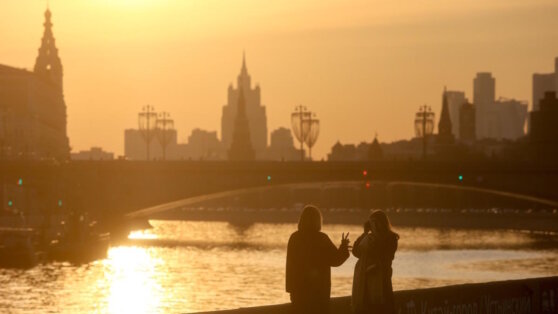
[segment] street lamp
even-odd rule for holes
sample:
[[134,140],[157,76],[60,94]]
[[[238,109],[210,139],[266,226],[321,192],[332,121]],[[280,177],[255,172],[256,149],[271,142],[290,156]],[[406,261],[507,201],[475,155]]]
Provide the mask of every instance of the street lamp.
[[166,149],[171,140],[168,136],[169,131],[174,129],[174,120],[170,119],[170,115],[166,112],[162,112],[159,116],[156,121],[156,125],[158,138],[162,147],[162,160],[166,160]]
[[423,159],[426,159],[427,149],[427,141],[429,135],[433,134],[435,117],[433,112],[432,112],[430,107],[425,105],[420,107],[418,112],[416,113],[414,122],[415,126],[415,132],[417,137],[420,138],[422,137],[423,144],[422,155]]
[[150,156],[150,146],[151,140],[153,136],[153,132],[156,126],[155,119],[157,119],[157,115],[155,112],[153,107],[149,105],[142,107],[142,111],[138,115],[138,121],[139,129],[140,133],[146,144],[146,158],[149,162]]
[[311,152],[312,148],[317,141],[319,135],[320,127],[320,121],[317,119],[315,114],[313,114],[313,118],[311,117],[307,119],[303,120],[303,128],[304,130],[307,135],[304,142],[305,142],[309,149],[309,159],[312,160],[312,157]]
[[304,161],[304,154],[303,145],[309,133],[308,128],[304,126],[304,121],[311,118],[311,113],[307,110],[305,106],[300,105],[295,108],[295,112],[291,113],[291,119],[292,129],[294,134],[296,138],[300,143],[301,155],[301,160]]

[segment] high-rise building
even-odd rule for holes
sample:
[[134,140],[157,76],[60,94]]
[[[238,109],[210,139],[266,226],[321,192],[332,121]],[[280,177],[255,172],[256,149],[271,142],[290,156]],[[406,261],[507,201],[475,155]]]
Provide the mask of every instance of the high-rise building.
[[494,121],[497,117],[493,111],[495,99],[495,80],[491,73],[487,72],[478,73],[473,83],[473,102],[475,106],[476,114],[476,135],[478,139],[484,139],[482,138],[492,137],[489,133],[489,129]]
[[500,140],[501,139],[509,139],[514,140],[525,135],[525,128],[527,117],[527,103],[519,100],[502,98],[495,100],[495,80],[490,73],[478,73],[474,81],[474,99],[476,131],[476,138],[480,140],[487,138]]
[[240,161],[250,161],[255,159],[255,153],[251,141],[249,125],[246,113],[246,105],[242,88],[239,92],[239,98],[237,104],[236,116],[233,131],[233,136],[228,155],[229,160]]
[[470,143],[474,142],[476,139],[476,133],[475,135],[476,130],[475,117],[476,115],[474,105],[470,103],[466,102],[461,106],[459,116],[460,123],[459,124],[460,128],[459,129],[459,140],[463,142]]
[[228,102],[223,108],[221,126],[221,139],[226,150],[230,149],[232,143],[236,116],[238,107],[239,91],[242,89],[246,103],[246,114],[248,121],[251,143],[258,159],[265,153],[267,146],[267,126],[266,109],[261,103],[261,95],[260,88],[257,84],[253,89],[251,86],[251,78],[247,70],[245,55],[243,59],[241,71],[237,78],[237,88],[234,88],[231,83],[228,89]]
[[460,110],[461,106],[467,102],[464,92],[460,91],[446,91],[446,96],[448,104],[450,119],[452,123],[452,133],[455,135],[459,134],[460,126]]
[[491,138],[502,139],[515,140],[525,135],[525,131],[528,114],[528,106],[527,102],[514,99],[499,98],[495,103],[494,108],[494,115],[497,118],[490,120],[492,121],[489,127],[489,133]]
[[558,56],[555,60],[555,68],[554,73],[549,73],[541,74],[537,73],[533,74],[532,107],[533,112],[539,110],[539,102],[544,98],[546,91],[551,91],[558,92]]
[[70,157],[69,142],[66,129],[67,125],[66,106],[63,94],[63,69],[52,31],[51,12],[47,9],[45,13],[44,32],[33,72],[8,66],[0,65],[0,158],[16,159],[52,159],[65,160]]
[[529,136],[531,142],[539,146],[539,152],[548,151],[556,152],[558,149],[558,100],[556,96],[556,92],[548,91],[543,99],[540,100],[538,110],[532,111],[530,119],[531,131]]

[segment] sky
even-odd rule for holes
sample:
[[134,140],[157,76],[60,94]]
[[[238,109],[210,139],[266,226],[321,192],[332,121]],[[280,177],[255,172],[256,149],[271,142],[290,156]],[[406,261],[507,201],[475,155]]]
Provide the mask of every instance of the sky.
[[[496,79],[496,96],[531,101],[532,73],[552,72],[558,51],[558,2],[554,0],[304,0],[297,1],[277,0],[262,1],[250,0],[50,0],[54,33],[64,69],[64,89],[68,118],[68,134],[73,152],[99,146],[118,155],[123,155],[125,128],[137,128],[137,114],[145,104],[153,105],[157,111],[168,111],[174,120],[180,142],[185,142],[192,129],[199,128],[220,132],[222,106],[226,103],[228,84],[236,82],[245,50],[249,74],[262,89],[262,103],[266,106],[269,132],[280,127],[290,127],[290,114],[299,103],[313,110],[321,121],[321,132],[313,152],[315,159],[327,158],[327,154],[336,142],[356,144],[373,139],[376,133],[381,143],[414,137],[413,121],[416,110],[423,104],[429,104],[439,118],[443,89],[464,91],[472,101],[472,81],[477,72],[491,71]],[[32,70],[42,35],[46,0],[0,0],[0,64]]]

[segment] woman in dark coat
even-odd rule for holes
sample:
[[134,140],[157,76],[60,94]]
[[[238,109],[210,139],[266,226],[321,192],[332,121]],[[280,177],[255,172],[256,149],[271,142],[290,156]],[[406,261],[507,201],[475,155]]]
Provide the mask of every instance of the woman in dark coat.
[[294,313],[328,313],[331,285],[331,267],[340,266],[349,256],[348,246],[349,242],[348,237],[343,234],[341,244],[339,248],[334,245],[327,235],[321,232],[322,217],[319,209],[313,206],[307,205],[302,212],[298,225],[298,230],[291,235],[288,244],[286,264],[286,291],[290,293],[291,300]]
[[353,283],[352,304],[354,313],[359,314],[371,313],[378,314],[395,312],[393,296],[392,280],[392,262],[398,243],[399,235],[392,230],[391,225],[386,214],[382,210],[377,210],[372,213],[364,226],[364,233],[355,241],[352,252],[358,259],[355,269]]

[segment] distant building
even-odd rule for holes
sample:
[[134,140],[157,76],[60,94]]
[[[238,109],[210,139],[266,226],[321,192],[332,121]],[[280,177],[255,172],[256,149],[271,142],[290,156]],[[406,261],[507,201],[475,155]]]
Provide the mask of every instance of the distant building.
[[[127,160],[146,160],[147,156],[147,145],[141,131],[137,129],[126,129],[124,133],[124,154]],[[166,135],[167,146],[166,159],[178,159],[177,152],[177,131],[173,129],[168,129]],[[149,150],[150,160],[160,160],[163,156],[162,146],[154,130],[150,141]],[[160,132],[162,131],[158,130],[156,131]]]
[[230,149],[233,139],[235,121],[237,114],[239,91],[242,90],[244,94],[244,98],[246,102],[246,114],[248,122],[251,142],[257,158],[260,158],[265,152],[267,148],[267,124],[266,109],[261,103],[261,95],[260,88],[257,84],[254,89],[251,86],[251,78],[247,70],[245,57],[243,57],[242,67],[237,79],[237,88],[235,89],[231,84],[228,89],[228,102],[223,108],[221,126],[221,139],[226,150]]
[[558,100],[556,96],[556,92],[546,92],[544,98],[540,100],[538,110],[531,112],[530,123],[531,128],[529,138],[531,143],[535,144],[537,157],[542,158],[555,158],[558,154]]
[[63,70],[61,60],[58,55],[52,30],[51,13],[47,8],[45,15],[44,32],[33,72],[8,66],[0,65],[0,158],[16,159],[20,158],[29,159],[48,159],[67,160],[70,156],[70,148],[66,129],[67,125],[66,106],[63,93]]
[[450,118],[450,114],[447,94],[445,89],[442,96],[442,106],[438,128],[438,133],[436,139],[437,143],[445,145],[454,144],[454,136],[452,132],[452,122]]
[[473,102],[475,106],[476,114],[476,134],[478,139],[489,138],[495,137],[490,133],[489,129],[494,122],[493,120],[497,118],[496,114],[493,109],[495,100],[495,80],[491,73],[484,72],[478,73],[473,82]]
[[495,80],[490,73],[478,73],[474,81],[474,99],[476,131],[476,136],[477,140],[488,139],[504,139],[515,140],[525,135],[525,129],[527,117],[527,111],[528,103],[512,99],[501,98],[495,101]]
[[544,97],[546,92],[551,91],[558,92],[558,56],[555,60],[555,68],[554,73],[539,74],[537,73],[533,74],[532,99],[532,110],[536,112],[539,108],[539,104]]
[[250,129],[246,111],[246,104],[243,91],[241,88],[238,95],[238,100],[237,104],[236,117],[234,122],[232,142],[228,151],[228,159],[235,161],[250,161],[255,159],[255,151],[251,142]]
[[383,150],[377,138],[377,136],[376,135],[373,141],[369,146],[368,155],[368,160],[375,161],[383,159]]
[[501,98],[495,102],[494,110],[496,118],[491,119],[491,124],[489,127],[489,133],[492,137],[490,138],[501,139],[515,140],[525,135],[525,130],[528,113],[528,104],[524,101],[512,99]]
[[284,127],[280,127],[272,132],[270,136],[270,145],[266,154],[265,159],[270,160],[276,160],[287,161],[300,160],[301,156],[300,150],[295,148],[294,144],[294,140],[290,130]]
[[447,91],[445,92],[447,100],[450,118],[452,125],[452,134],[456,135],[459,134],[460,126],[460,110],[462,105],[468,102],[465,96],[465,93],[461,91]]
[[[416,137],[410,140],[402,140],[390,143],[382,143],[381,145],[383,152],[383,159],[401,160],[418,159],[422,158],[422,149],[423,141],[422,137]],[[435,146],[435,136],[428,136],[427,139],[429,148]],[[428,149],[427,153],[429,156],[434,154],[434,149]]]
[[459,116],[459,140],[470,144],[474,142],[476,138],[475,108],[473,104],[466,102],[461,106]]
[[211,132],[199,129],[194,129],[188,139],[188,144],[179,144],[182,148],[178,154],[177,154],[180,159],[192,159],[215,160],[224,159],[224,153],[222,144],[218,139],[216,130]]
[[89,150],[85,151],[80,151],[76,153],[71,153],[71,159],[74,160],[113,160],[114,158],[114,154],[110,152],[103,151],[103,149],[99,147],[93,147]]
[[330,153],[328,155],[328,161],[361,161],[368,160],[370,156],[370,144],[365,142],[361,142],[358,146],[354,144],[347,144],[343,145],[338,141],[332,148]]
[[338,141],[332,148],[330,153],[328,155],[328,161],[352,161],[356,160],[356,146],[353,144],[347,144],[343,145]]
[[[166,160],[222,160],[226,154],[220,141],[218,140],[216,131],[211,132],[199,129],[194,129],[189,137],[187,143],[177,143],[177,131],[173,129],[168,129],[166,139],[168,141],[166,153]],[[140,131],[136,129],[127,129],[125,132],[125,157],[129,160],[146,160],[146,143]],[[161,130],[157,130],[152,138],[150,145],[150,160],[162,160],[162,146],[160,141],[161,135],[156,136],[156,132],[161,132]]]

